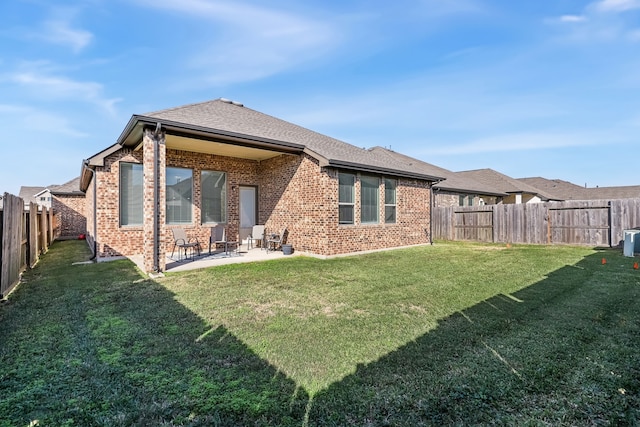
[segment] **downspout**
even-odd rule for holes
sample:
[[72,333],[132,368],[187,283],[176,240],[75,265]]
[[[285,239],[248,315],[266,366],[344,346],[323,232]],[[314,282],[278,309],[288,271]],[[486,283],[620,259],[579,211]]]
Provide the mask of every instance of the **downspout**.
[[91,172],[92,176],[93,188],[93,240],[92,257],[90,258],[91,262],[97,258],[97,181],[96,174],[94,169],[88,167],[89,161],[85,159],[83,162],[83,168]]
[[159,187],[160,183],[159,174],[159,143],[158,139],[161,131],[161,124],[158,122],[155,129],[153,141],[154,147],[154,156],[153,154],[154,162],[153,174],[154,188],[154,204],[153,221],[153,272],[158,273],[160,269],[159,254],[160,223],[159,218]]
[[429,215],[430,220],[429,241],[430,245],[433,245],[433,218],[434,194],[434,184],[432,181],[430,188],[430,217]]
[[430,227],[429,236],[430,244],[433,245],[433,211],[435,204],[435,192],[439,191],[439,188],[436,188],[433,186],[445,180],[440,180],[438,181],[432,182],[430,189],[431,189],[430,196]]

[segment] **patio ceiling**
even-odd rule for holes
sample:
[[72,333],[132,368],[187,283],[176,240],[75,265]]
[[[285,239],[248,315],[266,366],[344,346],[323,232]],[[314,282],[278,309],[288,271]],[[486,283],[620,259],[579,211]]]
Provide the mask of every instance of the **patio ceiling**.
[[268,159],[283,154],[280,152],[250,147],[229,143],[219,142],[173,135],[168,134],[166,137],[166,147],[170,149],[209,154],[214,154],[220,156],[232,157],[259,161]]

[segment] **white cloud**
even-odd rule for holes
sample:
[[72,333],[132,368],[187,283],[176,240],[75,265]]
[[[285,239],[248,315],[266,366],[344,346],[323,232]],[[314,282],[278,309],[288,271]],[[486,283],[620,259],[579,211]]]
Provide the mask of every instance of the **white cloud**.
[[[626,19],[630,12],[640,8],[640,0],[599,0],[588,4],[583,10],[581,14],[569,14],[556,18],[546,20],[547,23],[558,23],[567,25],[566,29],[569,40],[576,42],[590,43],[595,41],[604,42],[637,41],[637,36],[638,29],[633,26],[632,20]],[[578,23],[582,25],[572,25]]]
[[560,23],[561,22],[583,22],[587,20],[588,19],[584,16],[580,15],[564,15],[559,18]]
[[80,11],[79,9],[60,7],[55,7],[50,12],[51,17],[43,22],[40,28],[36,29],[30,36],[47,43],[70,47],[77,54],[91,43],[94,37],[92,33],[84,29],[74,27],[72,22]]
[[594,8],[599,11],[606,12],[622,12],[636,9],[640,9],[640,0],[602,0],[592,4]]
[[602,143],[602,139],[593,135],[586,135],[555,133],[540,133],[532,132],[530,133],[510,133],[474,139],[457,145],[448,145],[445,147],[439,147],[429,150],[430,154],[445,155],[452,155],[482,153],[526,151],[563,148],[570,147],[580,147],[596,145]]
[[203,72],[205,80],[212,84],[225,84],[262,78],[293,67],[318,57],[335,45],[339,36],[335,27],[330,23],[298,14],[260,7],[241,2],[194,0],[136,0],[148,7],[176,12],[192,16],[219,31],[215,35],[212,30],[210,38],[203,41],[191,55],[188,65]]
[[74,29],[70,27],[70,23],[66,21],[56,20],[45,22],[44,27],[45,32],[41,35],[44,40],[56,44],[67,45],[71,47],[74,52],[79,52],[91,42],[93,38],[93,34],[87,31],[79,29]]
[[41,66],[47,68],[41,64],[31,64],[18,71],[0,75],[0,82],[4,81],[24,87],[31,91],[31,93],[40,98],[51,99],[68,99],[76,101],[81,100],[97,106],[112,115],[116,115],[115,106],[120,100],[114,98],[110,99],[105,97],[103,93],[104,89],[102,84],[94,82],[88,82],[76,81],[66,77],[49,74],[46,70],[32,69]]
[[14,129],[18,128],[30,133],[41,131],[47,134],[56,134],[68,137],[83,138],[89,135],[73,127],[68,118],[57,113],[39,109],[34,107],[18,105],[0,104],[0,113],[5,121],[10,121],[13,125]]

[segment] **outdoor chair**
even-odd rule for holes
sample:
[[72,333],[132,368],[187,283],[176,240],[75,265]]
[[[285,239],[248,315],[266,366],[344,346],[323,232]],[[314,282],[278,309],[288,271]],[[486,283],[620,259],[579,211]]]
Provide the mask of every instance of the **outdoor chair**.
[[211,228],[211,233],[209,241],[209,254],[211,254],[212,245],[216,249],[218,245],[223,246],[225,254],[229,255],[229,247],[235,247],[237,252],[239,245],[239,241],[228,241],[227,236],[226,228],[221,225],[217,225]]
[[282,248],[282,244],[286,241],[287,233],[288,233],[286,228],[283,228],[280,234],[272,234],[267,240],[267,251],[274,251],[278,250]]
[[[177,261],[181,261],[180,254],[184,250],[184,260],[191,258],[192,260],[196,252],[200,254],[201,247],[199,242],[197,238],[193,239],[187,238],[186,231],[182,228],[171,228],[174,240],[174,245],[172,251],[171,257],[173,260],[174,253],[176,248],[178,248],[179,254]],[[192,255],[189,257],[189,252]]]
[[253,248],[254,242],[260,242],[261,249],[265,249],[265,225],[254,225],[250,234],[247,239],[247,250]]

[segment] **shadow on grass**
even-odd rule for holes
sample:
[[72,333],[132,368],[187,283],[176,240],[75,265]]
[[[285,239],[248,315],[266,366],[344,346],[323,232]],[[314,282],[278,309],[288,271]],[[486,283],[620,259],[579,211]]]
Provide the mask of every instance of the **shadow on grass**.
[[80,257],[84,256],[74,243],[56,243],[38,267],[25,276],[26,281],[0,310],[0,426],[26,426],[38,419],[39,425],[125,426],[136,425],[160,426],[165,425],[300,425],[308,400],[306,393],[246,347],[222,326],[210,327],[176,301],[166,289],[150,280],[145,280],[129,262],[72,266],[73,276],[68,275],[71,262],[63,252],[74,248]]
[[436,329],[375,362],[359,366],[357,372],[314,396],[309,418],[313,425],[569,425],[640,425],[640,277],[618,253],[608,251],[608,265],[601,265],[602,252],[586,258],[575,266],[567,266],[550,274],[547,279],[511,295],[499,295],[440,321]]
[[308,394],[219,325],[212,327],[175,300],[174,295],[155,282],[142,278],[130,262],[74,266],[73,277],[68,275],[71,257],[83,256],[76,243],[56,244],[0,313],[0,426],[27,425],[35,419],[43,425],[191,425],[409,425],[635,425],[639,422],[640,394],[640,278],[614,255],[606,266],[600,265],[601,253],[551,273],[547,279],[511,295],[499,295],[440,321],[436,329],[375,362],[360,366],[352,375],[316,394],[310,404]]

